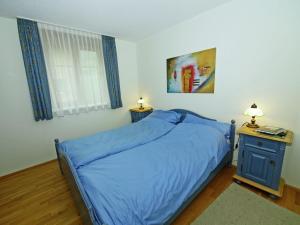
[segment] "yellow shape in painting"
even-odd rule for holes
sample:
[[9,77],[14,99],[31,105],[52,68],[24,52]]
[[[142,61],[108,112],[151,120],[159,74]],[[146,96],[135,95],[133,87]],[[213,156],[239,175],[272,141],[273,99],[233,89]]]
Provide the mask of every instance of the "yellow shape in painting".
[[212,76],[208,82],[198,90],[195,92],[200,93],[214,93],[214,85],[215,79],[214,75],[214,74],[210,76]]
[[191,73],[191,69],[185,69],[183,74],[182,79],[183,91],[186,93],[190,92],[189,91],[190,83]]
[[[209,73],[210,73],[215,70],[215,64],[216,52],[216,48],[211,48],[213,49],[208,49],[203,51],[197,52],[192,54],[197,60],[198,67],[201,68],[208,68],[210,69],[206,71]],[[208,75],[207,73],[204,74]]]

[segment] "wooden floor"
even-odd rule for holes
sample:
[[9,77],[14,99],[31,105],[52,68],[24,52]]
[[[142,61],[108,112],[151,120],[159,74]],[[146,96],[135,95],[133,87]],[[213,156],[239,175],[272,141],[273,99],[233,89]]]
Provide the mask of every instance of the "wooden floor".
[[[82,224],[64,178],[60,173],[56,160],[46,164],[26,170],[8,177],[0,178],[0,224],[3,225],[60,225],[78,225]],[[235,172],[235,168],[224,168],[210,184],[199,195],[193,202],[175,221],[174,225],[188,225],[206,209],[232,182],[232,176]],[[287,186],[281,199],[274,201],[268,198],[267,194],[253,188],[243,185],[245,187],[277,204],[289,209],[300,214],[300,190]]]

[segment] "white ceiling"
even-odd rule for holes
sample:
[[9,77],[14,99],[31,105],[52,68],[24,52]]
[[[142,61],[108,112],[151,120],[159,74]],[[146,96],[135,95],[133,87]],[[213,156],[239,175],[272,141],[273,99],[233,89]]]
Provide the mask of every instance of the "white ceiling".
[[88,30],[99,33],[113,36],[133,41],[138,41],[177,23],[193,17],[202,12],[213,8],[231,0],[0,0],[0,16],[9,17],[20,17],[43,21],[66,26]]

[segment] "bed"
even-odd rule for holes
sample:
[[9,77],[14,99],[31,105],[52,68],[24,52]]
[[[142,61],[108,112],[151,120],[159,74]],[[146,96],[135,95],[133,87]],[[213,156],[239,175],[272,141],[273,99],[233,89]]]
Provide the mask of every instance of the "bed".
[[[55,140],[56,151],[61,171],[66,178],[84,224],[91,224],[95,225],[102,224],[171,224],[174,220],[184,209],[206,186],[224,166],[231,165],[233,154],[235,130],[235,123],[232,119],[228,135],[225,139],[214,129],[204,125],[197,125],[182,122],[172,125],[160,121],[143,119],[141,123],[134,124],[114,131],[81,139],[78,143],[73,141],[60,143],[58,139]],[[174,109],[169,111],[175,112],[183,118],[188,114],[209,121],[216,121],[182,109]],[[139,133],[139,137],[131,135],[130,131]],[[95,150],[95,145],[102,149],[100,153]],[[136,137],[128,140],[128,135]]]

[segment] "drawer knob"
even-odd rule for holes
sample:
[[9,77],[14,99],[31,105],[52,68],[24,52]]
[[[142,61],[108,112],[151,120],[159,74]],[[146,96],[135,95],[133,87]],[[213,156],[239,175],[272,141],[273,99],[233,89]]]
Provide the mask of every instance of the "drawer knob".
[[258,143],[257,141],[257,145],[260,147],[263,146],[263,143],[259,141]]

